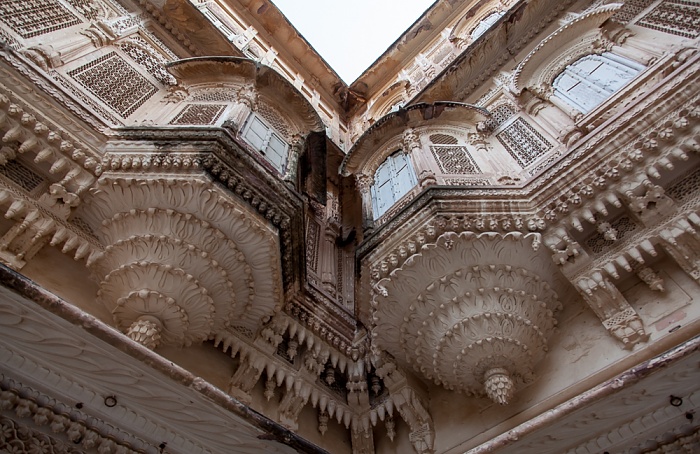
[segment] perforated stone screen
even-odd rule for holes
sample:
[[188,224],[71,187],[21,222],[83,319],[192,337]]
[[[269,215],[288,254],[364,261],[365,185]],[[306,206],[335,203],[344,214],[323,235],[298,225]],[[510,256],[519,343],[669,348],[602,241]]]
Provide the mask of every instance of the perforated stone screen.
[[11,181],[28,192],[30,192],[39,186],[44,181],[43,177],[37,174],[17,160],[8,161],[4,166],[0,166],[0,173],[6,177]]
[[114,52],[110,53],[96,59],[78,68],[68,72],[70,76],[93,94],[101,101],[123,117],[127,117],[158,91],[156,87],[120,56]]
[[173,125],[200,125],[213,124],[219,117],[227,105],[213,104],[189,104],[169,123]]
[[29,38],[69,27],[81,23],[81,19],[71,12],[56,0],[0,0],[0,20],[6,24],[16,33],[24,38]]
[[443,174],[465,174],[482,173],[478,166],[473,160],[469,154],[466,146],[444,145],[432,145],[430,148]]
[[647,28],[687,38],[695,38],[700,36],[700,3],[683,0],[666,0],[658,5],[653,9],[637,21],[637,25]]
[[534,128],[522,118],[517,119],[495,136],[513,158],[523,167],[527,167],[545,154],[548,150],[552,148],[552,144]]

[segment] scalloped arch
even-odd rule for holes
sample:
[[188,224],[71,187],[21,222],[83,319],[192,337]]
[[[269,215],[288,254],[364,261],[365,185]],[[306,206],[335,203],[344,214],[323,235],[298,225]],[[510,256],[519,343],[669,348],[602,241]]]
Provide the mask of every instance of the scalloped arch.
[[377,167],[390,154],[395,151],[387,145],[400,139],[406,129],[433,125],[458,124],[470,124],[476,127],[477,123],[488,119],[491,115],[487,110],[470,104],[456,102],[438,101],[431,104],[423,103],[415,104],[386,115],[373,124],[355,143],[344,159],[339,169],[339,173],[344,176],[360,174],[373,175]]
[[319,132],[325,130],[325,126],[319,115],[309,101],[304,97],[302,93],[274,69],[246,58],[222,57],[200,57],[185,59],[168,63],[165,68],[176,78],[179,86],[201,88],[219,88],[223,86],[230,86],[235,91],[245,85],[252,85],[265,98],[275,100],[274,106],[284,106],[283,113],[300,134],[305,135],[310,132]]
[[543,40],[531,51],[515,69],[512,84],[512,90],[519,95],[525,88],[532,87],[550,86],[559,68],[563,69],[568,63],[586,54],[593,52],[595,43],[601,36],[600,26],[623,6],[619,2],[601,6],[576,18],[558,29]]

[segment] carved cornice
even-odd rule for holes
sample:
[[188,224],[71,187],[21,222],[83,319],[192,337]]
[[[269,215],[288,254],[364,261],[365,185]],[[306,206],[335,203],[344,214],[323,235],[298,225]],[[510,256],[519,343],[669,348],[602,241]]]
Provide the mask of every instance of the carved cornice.
[[459,56],[429,83],[410,102],[428,102],[442,99],[465,100],[476,89],[489,79],[515,55],[532,41],[536,36],[559,16],[574,1],[554,1],[543,0],[539,1],[519,2],[499,20],[503,23],[508,23],[508,27],[499,27],[486,33],[473,43],[467,46]]

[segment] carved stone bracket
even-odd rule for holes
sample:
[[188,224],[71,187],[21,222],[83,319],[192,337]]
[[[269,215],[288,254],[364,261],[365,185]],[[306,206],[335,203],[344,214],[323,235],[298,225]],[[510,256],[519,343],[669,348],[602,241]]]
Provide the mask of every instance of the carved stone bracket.
[[642,320],[613,283],[598,272],[594,272],[590,277],[582,277],[577,282],[577,286],[584,299],[599,318],[609,333],[623,343],[625,347],[630,349],[637,344],[648,340],[649,334],[645,332]]

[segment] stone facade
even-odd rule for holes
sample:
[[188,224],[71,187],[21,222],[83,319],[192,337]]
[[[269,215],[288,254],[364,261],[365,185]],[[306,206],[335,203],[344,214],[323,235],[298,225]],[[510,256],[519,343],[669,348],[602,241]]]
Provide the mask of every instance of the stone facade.
[[690,1],[439,0],[353,84],[345,85],[269,1],[3,0],[0,4],[0,269],[0,450],[10,452],[184,453],[309,452],[352,453],[696,452],[699,448],[700,244],[700,4]]

